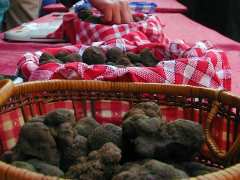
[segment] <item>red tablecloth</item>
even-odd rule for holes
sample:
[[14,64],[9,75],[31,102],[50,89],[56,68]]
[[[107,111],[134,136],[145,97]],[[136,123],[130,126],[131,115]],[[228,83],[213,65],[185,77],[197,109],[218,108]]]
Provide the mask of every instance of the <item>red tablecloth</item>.
[[[68,45],[65,43],[45,43],[25,42],[11,42],[3,40],[3,33],[0,33],[0,74],[5,75],[15,75],[17,70],[17,64],[20,58],[24,53],[29,52],[34,52],[46,47],[57,47],[65,45]],[[59,16],[49,15],[48,15],[37,19],[33,22],[46,22],[46,21],[49,17],[50,16],[56,18]]]
[[59,44],[41,43],[21,42],[7,42],[3,40],[2,41],[3,35],[4,34],[0,34],[0,74],[5,75],[15,75],[17,71],[17,64],[20,58],[24,53],[29,52],[34,52],[46,47],[54,47],[66,45],[67,44]]

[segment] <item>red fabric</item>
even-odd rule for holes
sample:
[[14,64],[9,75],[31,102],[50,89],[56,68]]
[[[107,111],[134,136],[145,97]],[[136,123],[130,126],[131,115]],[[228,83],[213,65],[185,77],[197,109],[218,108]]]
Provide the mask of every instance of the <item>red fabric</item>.
[[[69,44],[67,43],[57,43],[59,44],[53,43],[44,43],[24,42],[19,42],[7,41],[3,40],[3,33],[0,33],[0,74],[7,75],[16,75],[17,73],[17,64],[22,55],[28,52],[34,52],[46,47],[58,47]],[[56,13],[54,13],[46,16],[44,16],[35,20],[34,22],[47,22],[54,19],[55,18],[59,18]]]
[[18,42],[7,42],[0,39],[0,74],[12,76],[10,75],[16,75],[17,71],[17,65],[18,63],[20,58],[27,52],[34,52],[39,50],[40,49],[48,47],[59,47],[68,44],[62,44],[64,43],[59,44],[41,43],[30,43],[26,42],[22,43]]
[[102,65],[95,65],[89,66],[83,63],[69,63],[64,65],[53,63],[46,64],[39,66],[39,54],[34,54],[28,53],[24,55],[19,64],[22,74],[29,80],[62,79],[75,79],[96,80],[119,81],[142,82],[168,83],[175,84],[186,84],[198,86],[202,86],[216,88],[224,88],[230,90],[231,77],[230,76],[230,71],[226,55],[223,51],[215,49],[208,41],[200,42],[191,47],[183,41],[179,40],[173,41],[169,43],[163,32],[163,26],[160,20],[157,16],[153,15],[144,16],[145,20],[128,24],[115,25],[109,26],[110,25],[94,24],[79,20],[75,13],[67,13],[63,19],[63,23],[57,31],[49,36],[59,38],[66,36],[74,43],[79,42],[74,46],[69,46],[58,49],[43,49],[43,52],[54,54],[63,49],[67,49],[68,51],[81,53],[90,45],[96,45],[106,50],[112,47],[119,47],[124,51],[138,52],[145,48],[150,48],[155,56],[160,61],[156,67],[139,67],[117,68],[112,66]]
[[[136,41],[140,41],[135,38],[141,38],[141,44],[143,44],[142,41],[143,38],[151,41],[151,43],[155,42],[159,44],[163,44],[166,43],[166,39],[164,36],[162,23],[158,17],[154,15],[144,16],[141,14],[134,14],[144,19],[138,22],[133,22],[129,24],[111,25],[95,24],[85,21],[80,20],[75,13],[66,13],[63,18],[63,23],[56,32],[49,34],[49,37],[54,38],[58,38],[62,39],[65,35],[72,44],[80,43],[88,45],[94,42],[105,41],[109,41],[117,39],[123,38],[131,32],[136,32],[138,37],[132,36],[128,36],[126,39],[131,42]],[[135,39],[128,39],[133,38]]]
[[[230,90],[231,86],[231,76],[227,58],[224,52],[220,50],[214,49],[212,45],[208,42],[199,42],[191,47],[182,41],[172,41],[165,48],[152,48],[165,57],[160,61],[156,67],[135,67],[119,68],[107,65],[88,65],[80,62],[76,62],[64,64],[50,63],[39,66],[39,54],[34,54],[28,53],[23,56],[19,64],[19,68],[21,69],[22,73],[29,81],[34,80],[61,79],[73,79],[96,80],[114,81],[147,82],[161,83],[180,84],[185,84],[216,88],[224,88]],[[67,49],[72,52],[81,52],[87,47],[84,45],[78,45],[78,47],[74,46],[68,46],[61,48],[54,48],[44,49],[43,51],[52,54],[56,53],[58,51]],[[101,45],[105,48],[108,46],[105,43]]]

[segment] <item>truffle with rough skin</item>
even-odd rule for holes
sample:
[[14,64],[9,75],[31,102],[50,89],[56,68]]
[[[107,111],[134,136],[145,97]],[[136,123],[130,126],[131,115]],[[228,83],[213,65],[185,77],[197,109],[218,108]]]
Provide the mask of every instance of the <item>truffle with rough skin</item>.
[[43,161],[41,161],[37,159],[31,159],[26,162],[30,164],[36,169],[36,171],[45,175],[52,176],[62,177],[64,174],[62,170],[61,170],[56,166],[46,163]]
[[108,50],[107,50],[106,54],[107,60],[107,62],[111,62],[116,63],[118,60],[119,59],[123,56],[124,56],[124,54],[122,50],[123,49],[117,48],[119,47],[116,47],[112,48]]
[[93,151],[86,157],[82,157],[78,159],[78,164],[71,166],[66,174],[66,178],[76,179],[81,180],[110,180],[115,173],[117,169],[118,169],[120,165],[119,164],[121,157],[121,151],[117,146],[112,143],[105,143],[99,150]]
[[35,158],[46,162],[47,163],[54,165],[58,165],[59,163],[60,158],[59,157],[59,153],[57,149],[56,143],[53,137],[50,132],[49,128],[45,125],[44,124],[39,122],[34,122],[36,123],[25,123],[23,127],[21,129],[19,138],[18,142],[14,148],[14,153],[18,154],[19,160],[26,160],[30,158]]
[[140,61],[143,65],[148,67],[155,66],[157,65],[159,61],[155,58],[150,50],[151,49],[143,49],[140,53]]
[[170,165],[156,160],[146,160],[145,162],[139,163],[132,163],[127,165],[127,167],[123,168],[124,170],[119,173],[112,178],[112,180],[132,180],[136,179],[141,180],[151,179],[155,180],[174,180],[179,179],[188,178],[188,175],[184,172],[178,169],[177,169]]
[[124,67],[129,66],[133,66],[133,65],[129,59],[128,57],[124,56],[120,57],[118,60],[117,58],[116,65],[123,65]]
[[77,135],[76,131],[73,126],[70,122],[66,122],[64,123],[63,123],[53,128],[52,128],[54,132],[55,133],[56,133],[54,137],[57,144],[58,148],[63,148],[67,146],[71,146],[73,144],[75,136]]
[[159,129],[163,126],[164,126],[165,122],[159,118],[153,117],[151,118],[143,114],[136,114],[131,116],[130,116],[124,121],[122,126],[123,136],[123,161],[134,160],[138,158],[155,158],[155,147],[158,142],[158,138],[156,135]]
[[82,58],[81,58],[80,54],[76,53],[72,53],[70,54],[65,56],[61,58],[61,60],[63,63],[74,62],[80,62]]
[[145,114],[146,116],[153,117],[159,117],[161,118],[162,116],[160,108],[160,106],[154,102],[144,102],[136,104],[124,115],[123,120],[127,119],[128,117],[136,114]]
[[53,62],[62,64],[63,62],[56,58],[52,55],[47,53],[43,53],[40,57],[39,62],[41,64],[45,64]]
[[45,52],[43,53],[42,53],[39,59],[40,64],[42,62],[43,62],[53,59],[55,59],[55,56]]
[[55,58],[60,60],[66,56],[67,56],[73,52],[68,51],[70,50],[64,49],[59,50],[55,55]]
[[88,146],[90,150],[96,150],[100,148],[106,143],[111,142],[121,148],[122,146],[122,128],[113,124],[108,123],[103,125],[102,125],[94,129],[90,135],[88,137]]
[[141,62],[141,58],[140,55],[132,52],[127,52],[126,54],[128,58],[129,58],[131,62],[135,64],[136,63],[140,63]]
[[100,125],[94,118],[90,117],[85,117],[81,119],[77,122],[77,123],[75,127],[76,130],[79,135],[86,137],[88,137],[89,133],[90,135],[94,129],[100,126]]
[[[162,143],[157,146],[156,151],[158,151],[157,155],[156,156],[161,159],[174,159],[175,162],[188,161],[192,159],[196,154],[200,152],[201,149],[204,142],[204,136],[203,129],[201,125],[190,120],[178,119],[177,121],[171,122],[166,125],[166,129],[163,129],[159,134],[159,138],[165,140],[165,143],[163,140]],[[165,137],[168,136],[168,138]]]
[[106,60],[106,57],[102,49],[98,47],[94,46],[90,46],[92,47],[88,47],[83,53],[82,58],[83,62],[89,65],[96,64],[105,64]]
[[76,135],[76,131],[74,127],[75,123],[76,123],[74,114],[71,110],[65,109],[58,109],[48,113],[45,117],[44,122],[49,128],[52,135],[55,139],[58,146],[58,148],[60,148],[67,145],[72,144],[75,136]]
[[47,114],[46,115],[44,120],[44,124],[45,124],[50,127],[55,127],[61,124],[66,122],[70,122],[71,124],[75,124],[75,117],[73,111],[68,109],[58,109],[53,111],[52,111]]
[[[128,117],[123,123],[123,131],[124,147],[129,147],[132,151],[130,157],[145,158],[152,158],[160,160],[167,162],[173,160],[176,162],[179,162],[191,160],[201,149],[204,142],[204,137],[203,130],[201,125],[188,120],[177,120],[173,122],[169,123],[165,123],[157,118],[156,117],[152,118],[140,115],[136,115]],[[128,152],[124,150],[124,151],[129,157]]]
[[87,142],[87,138],[86,138],[82,136],[76,135],[78,136],[75,136],[73,143],[68,145],[63,146],[60,150],[61,156],[60,164],[60,168],[64,171],[68,170],[68,169],[71,165],[76,164],[77,158],[81,157],[82,156],[86,156],[88,152]]

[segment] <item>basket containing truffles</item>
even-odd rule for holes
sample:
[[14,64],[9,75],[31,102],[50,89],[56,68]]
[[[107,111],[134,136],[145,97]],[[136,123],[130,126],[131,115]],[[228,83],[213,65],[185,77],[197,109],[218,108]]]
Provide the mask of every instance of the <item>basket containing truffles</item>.
[[[4,180],[11,179],[25,180],[30,179],[38,180],[45,179],[104,180],[156,179],[160,180],[191,179],[202,179],[231,180],[240,179],[239,162],[239,112],[240,98],[226,91],[198,87],[160,84],[124,83],[93,81],[59,80],[30,82],[14,85],[8,80],[1,83],[2,88],[0,92],[5,99],[1,99],[0,113],[1,123],[1,141],[3,151],[0,164],[0,179]],[[9,147],[6,143],[12,142],[13,136],[9,137],[13,130],[17,141]],[[110,121],[117,117],[119,121]],[[20,130],[16,131],[18,123]]]

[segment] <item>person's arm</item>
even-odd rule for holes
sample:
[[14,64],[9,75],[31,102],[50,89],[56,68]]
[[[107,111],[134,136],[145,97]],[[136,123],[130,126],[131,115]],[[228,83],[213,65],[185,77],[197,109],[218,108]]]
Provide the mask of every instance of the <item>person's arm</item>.
[[[89,0],[92,6],[99,10],[103,15],[104,21],[108,23],[115,24],[119,24],[132,22],[133,20],[133,18],[130,9],[128,5],[128,1],[126,0]],[[60,0],[61,4],[62,3],[69,8],[70,7],[79,0]]]
[[128,5],[128,1],[126,0],[89,0],[92,5],[93,6],[103,13],[103,15],[104,21],[109,23],[116,24],[128,23],[133,21],[133,18],[130,9]]

